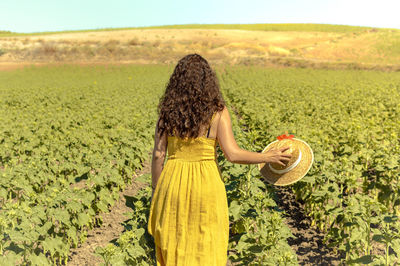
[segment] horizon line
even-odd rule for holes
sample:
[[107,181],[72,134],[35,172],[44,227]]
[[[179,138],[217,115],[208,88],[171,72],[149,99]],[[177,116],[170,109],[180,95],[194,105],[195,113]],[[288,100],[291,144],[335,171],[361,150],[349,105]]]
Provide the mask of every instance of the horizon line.
[[71,29],[51,31],[46,31],[24,32],[16,32],[5,30],[0,30],[0,34],[30,34],[53,33],[73,32],[92,31],[99,31],[132,29],[141,29],[162,27],[185,26],[206,25],[210,26],[215,25],[315,25],[338,26],[351,27],[362,28],[375,29],[392,30],[400,30],[400,29],[396,28],[391,28],[372,26],[366,26],[343,24],[319,23],[187,23],[185,24],[171,24],[161,25],[139,26],[115,27],[94,28],[78,29]]

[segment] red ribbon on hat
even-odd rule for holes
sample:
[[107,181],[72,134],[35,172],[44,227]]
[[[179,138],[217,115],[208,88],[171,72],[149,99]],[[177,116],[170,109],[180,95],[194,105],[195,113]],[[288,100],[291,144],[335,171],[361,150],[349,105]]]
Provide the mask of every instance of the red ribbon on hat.
[[286,134],[281,135],[277,137],[278,140],[289,139],[293,140],[294,135],[290,134],[292,135],[288,135],[288,133],[286,130]]

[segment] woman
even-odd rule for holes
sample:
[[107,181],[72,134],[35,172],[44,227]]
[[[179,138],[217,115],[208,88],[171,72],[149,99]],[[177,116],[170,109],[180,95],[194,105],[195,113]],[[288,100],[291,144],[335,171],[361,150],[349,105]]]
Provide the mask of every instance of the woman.
[[[149,233],[153,236],[155,241],[157,265],[211,265],[225,266],[227,262],[227,252],[229,236],[229,223],[228,206],[225,187],[217,165],[215,148],[218,143],[228,161],[235,163],[252,164],[267,162],[285,165],[291,156],[287,154],[283,154],[289,147],[264,153],[251,152],[239,148],[234,138],[229,114],[221,94],[218,81],[215,73],[204,58],[197,54],[191,54],[182,58],[176,66],[158,106],[159,117],[155,132],[155,141],[152,160],[152,183],[153,189],[148,228]],[[163,169],[167,150],[168,148],[168,159]]]

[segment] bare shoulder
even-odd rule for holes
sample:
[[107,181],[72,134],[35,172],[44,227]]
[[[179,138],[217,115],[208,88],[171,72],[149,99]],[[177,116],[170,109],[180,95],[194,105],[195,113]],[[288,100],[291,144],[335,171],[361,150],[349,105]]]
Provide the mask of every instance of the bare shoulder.
[[224,106],[223,110],[219,111],[218,110],[218,115],[216,120],[216,126],[222,130],[225,126],[225,125],[229,126],[231,122],[230,117],[229,111],[228,110],[226,106]]
[[224,106],[224,108],[220,111],[218,111],[219,116],[223,116],[228,114],[229,116],[229,112],[226,106]]
[[227,113],[229,115],[228,111],[226,106],[224,106],[223,110],[219,111],[216,112],[215,120],[217,120],[218,121],[217,123],[218,125],[220,120],[221,121],[222,118],[223,120],[224,115],[225,117]]
[[219,112],[220,114],[220,121],[221,119],[225,120],[229,119],[230,121],[230,115],[228,110],[226,106],[224,106],[223,110]]

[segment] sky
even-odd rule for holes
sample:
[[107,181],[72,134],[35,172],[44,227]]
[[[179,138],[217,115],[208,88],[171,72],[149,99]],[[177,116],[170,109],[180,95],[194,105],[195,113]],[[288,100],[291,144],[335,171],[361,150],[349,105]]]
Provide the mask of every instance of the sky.
[[129,27],[187,24],[242,24],[265,23],[316,23],[374,27],[383,28],[395,28],[400,29],[400,19],[398,13],[400,9],[400,0],[246,0],[199,0],[195,1],[185,0],[115,0],[111,1],[93,0],[0,0],[0,30],[29,33],[34,32]]

